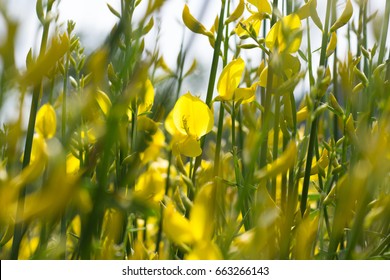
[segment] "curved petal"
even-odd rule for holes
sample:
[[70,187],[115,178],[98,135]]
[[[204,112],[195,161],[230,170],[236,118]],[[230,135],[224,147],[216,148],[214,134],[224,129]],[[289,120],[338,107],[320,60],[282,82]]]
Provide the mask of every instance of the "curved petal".
[[217,88],[220,99],[228,101],[233,99],[235,90],[237,89],[240,83],[245,68],[245,64],[242,58],[237,58],[239,59],[232,60],[223,70],[218,81]]

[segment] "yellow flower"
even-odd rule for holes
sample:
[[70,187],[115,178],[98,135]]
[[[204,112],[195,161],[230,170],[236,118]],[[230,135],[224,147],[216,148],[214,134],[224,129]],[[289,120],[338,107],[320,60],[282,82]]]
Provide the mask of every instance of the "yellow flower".
[[197,97],[192,96],[189,92],[179,98],[174,107],[173,112],[173,120],[176,127],[182,134],[186,134],[195,138],[198,139],[208,133],[212,129],[213,125],[213,115],[211,111],[206,104]]
[[192,243],[194,239],[191,228],[190,223],[184,216],[177,212],[173,204],[168,204],[164,211],[163,216],[163,229],[168,238],[177,244],[188,243]]
[[330,32],[334,32],[335,31],[343,26],[348,23],[348,22],[351,18],[353,14],[353,8],[352,4],[350,0],[347,0],[346,6],[345,7],[341,15],[332,26],[330,30]]
[[276,23],[274,25],[271,29],[267,35],[265,42],[266,46],[271,50],[276,49],[280,52],[287,51],[285,52],[292,53],[298,51],[301,43],[302,35],[300,31],[301,29],[301,20],[297,14],[291,14],[284,17]]
[[214,242],[208,241],[203,241],[205,242],[200,242],[195,245],[193,249],[185,258],[187,260],[222,260],[223,258],[219,248],[218,247]]
[[214,204],[215,188],[213,184],[207,184],[201,188],[195,198],[193,206],[190,213],[190,218],[188,219],[178,213],[173,205],[174,204],[168,204],[164,212],[163,223],[164,227],[163,228],[168,238],[177,244],[184,244],[193,245],[193,249],[191,251],[186,257],[186,259],[222,259],[222,255],[217,245],[212,240],[214,229]]
[[66,157],[66,173],[69,174],[74,174],[78,172],[80,168],[80,160],[71,153],[69,153]]
[[248,35],[247,32],[252,30],[255,31],[257,37],[258,36],[261,25],[261,21],[268,15],[272,14],[272,8],[268,0],[248,0],[249,3],[253,5],[256,9],[256,11],[250,10],[248,11],[252,14],[247,19],[243,20],[237,25],[235,29],[235,33],[240,37],[244,37]]
[[256,7],[259,13],[273,14],[272,13],[272,7],[268,0],[248,0],[248,2]]
[[155,93],[153,86],[150,80],[148,78],[143,85],[141,83],[139,86],[139,90],[144,94],[137,95],[137,109],[138,115],[149,112],[153,106]]
[[111,108],[112,104],[107,94],[100,90],[98,90],[97,92],[96,90],[96,95],[95,97],[96,101],[101,109],[105,116],[107,116],[108,113]]
[[234,100],[236,101],[241,100],[248,100],[253,98],[255,93],[255,87],[247,88],[238,88],[242,78],[243,73],[245,69],[245,64],[242,58],[238,58],[231,61],[223,70],[218,81],[217,88],[219,95],[217,100],[229,101]]
[[132,90],[135,97],[135,101],[136,106],[129,109],[127,113],[130,121],[132,118],[132,112],[136,112],[138,117],[139,116],[140,116],[150,112],[154,103],[155,92],[154,89],[153,85],[149,79],[144,80],[146,81],[138,81]]
[[135,195],[141,198],[145,201],[149,202],[153,205],[158,206],[158,203],[164,198],[165,190],[165,179],[162,174],[161,170],[159,170],[151,166],[148,170],[140,175],[137,180],[135,187]]
[[[274,64],[273,81],[272,86],[275,88],[281,85],[286,79],[290,79],[295,75],[297,75],[300,70],[301,66],[300,62],[298,58],[288,53],[283,53],[278,56],[278,62]],[[268,66],[261,71],[258,85],[262,87],[267,87],[268,71]]]
[[56,114],[53,108],[50,104],[44,104],[39,110],[36,117],[36,127],[37,133],[46,139],[50,139],[51,138],[55,135],[56,131]]
[[165,122],[165,126],[168,132],[173,136],[172,143],[174,150],[186,156],[193,157],[199,156],[202,151],[198,141],[201,137],[210,132],[213,126],[213,113],[206,104],[197,97],[192,96],[189,92],[179,98],[170,114],[168,116]]

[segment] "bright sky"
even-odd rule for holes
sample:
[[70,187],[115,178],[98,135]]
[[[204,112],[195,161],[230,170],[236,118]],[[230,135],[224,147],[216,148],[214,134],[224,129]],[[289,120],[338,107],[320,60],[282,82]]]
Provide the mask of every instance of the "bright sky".
[[[65,22],[70,19],[76,22],[76,32],[82,36],[82,42],[87,50],[92,50],[106,38],[110,31],[113,25],[117,22],[117,18],[111,14],[106,5],[108,3],[119,11],[120,9],[120,0],[63,0],[56,1],[59,5],[60,22]],[[181,37],[183,30],[180,25],[182,10],[185,2],[188,2],[191,12],[204,23],[205,27],[210,27],[219,11],[220,1],[216,0],[210,1],[206,0],[167,0],[161,12],[161,35],[159,41],[160,47],[168,64],[174,65],[180,47]],[[25,56],[31,46],[35,46],[36,51],[40,36],[38,32],[38,23],[35,12],[35,5],[36,1],[30,0],[6,0],[11,15],[19,21],[21,25],[19,37],[17,44],[18,51],[17,62],[19,66],[24,66]],[[196,50],[194,55],[206,62],[210,60],[212,51],[206,38],[200,35],[192,36],[190,31],[186,30],[185,36],[193,39],[191,49]],[[378,9],[380,14],[384,9],[386,0],[369,1],[372,10]],[[318,10],[321,16],[324,12],[322,8],[323,0],[318,0]],[[338,6],[343,10],[345,0],[340,0]],[[202,7],[205,1],[207,2],[207,8],[202,12]],[[152,39],[151,43],[156,43]]]
[[[76,22],[76,32],[82,37],[81,41],[88,51],[95,49],[106,37],[118,19],[107,8],[106,2],[120,11],[120,0],[57,0],[60,17],[59,21],[65,24],[68,19]],[[179,51],[183,30],[181,16],[184,5],[187,1],[192,14],[197,18],[208,28],[212,25],[216,16],[219,12],[220,0],[166,0],[160,15],[161,19],[159,23],[160,33],[159,48],[169,66],[174,67],[176,62],[176,57]],[[20,32],[16,43],[17,51],[16,61],[19,67],[24,67],[26,54],[31,46],[36,54],[40,37],[35,10],[36,0],[3,0],[6,4],[10,13],[20,24]],[[211,64],[212,50],[205,36],[193,35],[189,30],[185,30],[186,44],[190,44],[191,48],[188,64],[192,63],[192,58],[196,57],[204,66],[204,71],[200,70],[203,82],[199,83],[196,94],[201,94],[205,92],[207,86],[208,72]],[[369,0],[372,11],[379,10],[379,15],[383,14],[386,0]],[[320,41],[320,35],[317,30],[317,34],[312,34],[313,50],[319,47]],[[318,0],[318,11],[322,20],[324,17],[324,8],[325,0]],[[151,36],[146,43],[146,48],[153,49],[156,41]],[[338,0],[338,6],[341,11],[344,7],[346,0]],[[249,51],[251,58],[257,59],[257,51]],[[0,40],[4,31],[0,21]],[[206,1],[207,8],[202,10],[203,5]],[[390,38],[388,37],[388,47],[390,44]],[[235,0],[233,7],[239,0]],[[368,34],[374,33],[370,29]],[[340,54],[344,53],[340,47]],[[184,87],[183,92],[189,89]],[[372,43],[368,45],[372,48]]]
[[[76,32],[82,37],[81,41],[87,50],[92,50],[105,39],[113,26],[118,20],[108,9],[106,4],[108,3],[119,11],[120,9],[120,0],[63,0],[59,2],[58,10],[60,15],[59,22],[65,23],[70,19],[76,22]],[[35,1],[29,0],[8,0],[7,4],[10,14],[20,22],[20,32],[17,43],[17,65],[24,66],[25,56],[32,45],[36,51],[40,36],[38,32],[38,23],[35,12]],[[181,37],[183,30],[179,24],[185,0],[167,0],[161,12],[162,19],[160,26],[161,29],[160,44],[167,61],[174,64],[180,47]],[[201,17],[206,26],[212,26],[213,18],[218,12],[218,1],[208,1],[208,7],[205,13]],[[207,41],[199,36],[195,36],[196,40],[196,46],[198,56],[206,57],[211,56],[211,49]],[[199,17],[200,11],[203,1],[195,0],[189,3],[191,12]],[[203,50],[206,52],[200,54],[198,50]]]

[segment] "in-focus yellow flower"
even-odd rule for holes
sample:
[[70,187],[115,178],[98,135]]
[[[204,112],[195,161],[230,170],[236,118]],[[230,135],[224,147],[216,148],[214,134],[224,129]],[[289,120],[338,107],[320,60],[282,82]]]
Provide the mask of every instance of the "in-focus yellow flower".
[[249,3],[253,5],[256,9],[257,10],[253,10],[249,9],[249,12],[252,14],[248,18],[238,23],[235,29],[235,33],[240,37],[244,37],[249,35],[248,32],[249,31],[253,30],[256,34],[254,35],[258,36],[261,25],[262,20],[268,15],[272,15],[272,9],[271,4],[267,1],[269,0],[248,0]]
[[56,132],[56,114],[53,107],[49,104],[47,103],[42,106],[39,110],[36,117],[36,129],[37,133],[46,139],[51,139],[49,138],[55,137],[54,136]]
[[211,111],[206,104],[197,97],[193,96],[188,92],[184,95],[178,99],[173,109],[173,120],[176,127],[181,133],[198,139],[203,136],[211,130],[213,126],[213,115]]
[[247,88],[238,88],[242,78],[245,68],[245,64],[242,58],[238,58],[231,61],[223,70],[218,81],[217,88],[219,95],[217,100],[230,101],[246,100],[246,101],[250,100],[254,97],[255,91],[255,87]]
[[195,157],[200,155],[202,151],[198,141],[201,137],[210,132],[213,126],[213,113],[206,104],[197,97],[192,96],[189,92],[179,98],[170,114],[168,116],[165,122],[165,126],[167,130],[173,137],[172,141],[173,149],[181,154],[191,157]]

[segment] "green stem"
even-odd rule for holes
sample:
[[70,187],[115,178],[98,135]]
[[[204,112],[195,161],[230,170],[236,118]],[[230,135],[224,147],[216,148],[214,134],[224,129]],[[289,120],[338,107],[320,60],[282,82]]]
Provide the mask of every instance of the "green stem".
[[[29,120],[24,151],[22,169],[26,168],[30,163],[33,140],[36,116],[38,109],[39,103],[39,99],[42,88],[41,81],[34,87],[33,92],[31,106],[30,111]],[[11,259],[18,259],[20,244],[25,230],[25,226],[23,222],[19,222],[22,218],[24,214],[24,208],[26,192],[27,187],[23,187],[19,194],[18,203],[16,213],[16,221],[19,221],[15,226],[12,245],[11,254]],[[39,55],[41,56],[45,53],[47,44],[50,24],[50,20],[44,24]],[[54,1],[49,1],[47,7],[46,14],[50,12]]]
[[[157,235],[155,252],[158,254],[161,241],[162,241],[163,221],[163,216],[164,206],[161,202],[160,209],[160,216],[159,227]],[[170,151],[168,157],[168,162],[167,175],[165,183],[165,196],[167,196],[170,188],[170,171],[172,160],[172,151]]]
[[390,14],[390,1],[386,1],[385,12],[383,19],[384,17],[384,22],[382,26],[382,30],[380,46],[378,60],[378,64],[384,63],[383,62],[383,60],[385,56],[385,52],[387,39],[387,35],[389,26]]
[[[214,45],[214,49],[212,63],[210,73],[208,86],[206,99],[206,103],[211,109],[212,105],[212,100],[217,73],[220,52],[223,35],[226,0],[221,0],[222,4],[221,6],[219,19],[218,30],[216,40]],[[197,169],[200,165],[202,157],[200,154],[196,159],[194,166],[194,170],[192,178],[192,181],[195,183]],[[201,147],[203,151],[203,149],[206,137],[207,136],[203,136],[201,140]]]
[[[274,128],[273,147],[273,161],[276,161],[278,157],[279,141],[279,134],[280,126],[279,128],[280,108],[280,98],[279,96],[275,96],[275,116],[274,125],[273,130]],[[274,201],[276,201],[276,195],[277,179],[276,177],[272,179],[271,190],[270,194]]]
[[[264,167],[267,163],[268,145],[268,139],[269,129],[271,126],[270,120],[271,112],[272,91],[273,75],[273,71],[272,66],[269,62],[268,69],[267,84],[264,103],[262,104],[265,110],[262,120],[262,130],[265,135],[261,146],[260,163],[260,168]],[[275,13],[273,13],[272,16],[270,28],[276,23],[277,18]],[[278,1],[276,0],[273,3],[274,12],[278,6]],[[269,58],[270,62],[272,59],[272,53]]]
[[[310,134],[305,171],[304,176],[303,186],[300,207],[302,217],[306,209],[308,194],[310,180],[310,176],[312,164],[312,162],[314,155],[314,149],[318,123],[318,117],[315,117],[312,123]],[[326,62],[326,51],[328,40],[328,34],[330,19],[331,6],[332,0],[327,0],[327,6],[325,19],[326,19],[322,38],[322,42],[320,60],[320,66],[325,66]],[[320,102],[320,98],[316,97],[315,105],[314,106],[314,111],[318,107]],[[317,78],[322,78],[321,76]]]

